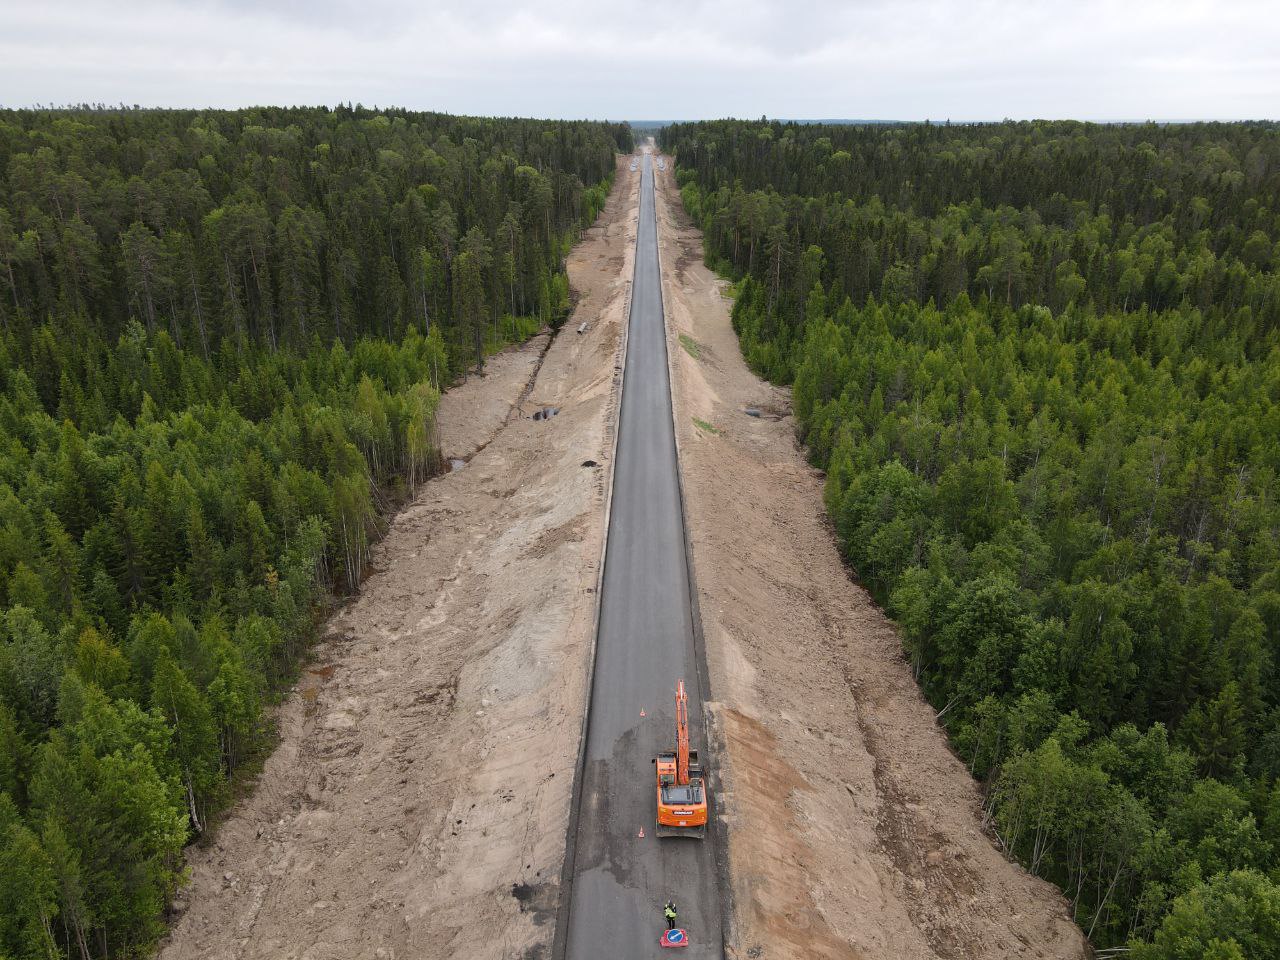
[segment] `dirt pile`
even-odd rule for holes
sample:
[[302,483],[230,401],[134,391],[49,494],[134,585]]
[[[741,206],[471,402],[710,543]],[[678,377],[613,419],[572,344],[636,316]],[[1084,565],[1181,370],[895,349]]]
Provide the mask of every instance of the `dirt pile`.
[[[565,330],[547,349],[545,336],[497,358],[442,400],[440,427],[445,455],[468,463],[428,483],[391,524],[360,597],[333,617],[302,679],[279,712],[280,739],[255,788],[221,827],[210,847],[191,851],[192,880],[176,907],[180,914],[160,955],[166,958],[505,958],[536,955],[550,947],[590,649],[623,320],[630,276],[638,179],[620,158],[615,188],[600,222],[575,249],[567,266],[579,303]],[[555,419],[535,421],[521,412],[557,406]]]
[[963,765],[954,757],[909,671],[893,626],[843,568],[822,510],[820,474],[807,465],[795,439],[787,392],[760,381],[744,366],[720,282],[702,263],[701,239],[681,208],[672,169],[658,173],[658,211],[677,427],[711,683],[712,712],[724,785],[719,808],[727,820],[733,908],[731,956],[777,958],[930,958],[1083,957],[1088,950],[1058,891],[1005,860],[981,829],[978,791]]

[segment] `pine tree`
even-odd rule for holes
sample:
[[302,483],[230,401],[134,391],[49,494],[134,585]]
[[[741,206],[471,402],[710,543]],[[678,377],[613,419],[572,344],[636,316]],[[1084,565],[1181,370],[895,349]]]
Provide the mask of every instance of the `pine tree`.
[[1219,695],[1207,701],[1198,702],[1187,715],[1180,730],[1185,742],[1199,756],[1204,776],[1222,779],[1231,777],[1242,764],[1245,745],[1245,727],[1237,684],[1233,681],[1225,686]]

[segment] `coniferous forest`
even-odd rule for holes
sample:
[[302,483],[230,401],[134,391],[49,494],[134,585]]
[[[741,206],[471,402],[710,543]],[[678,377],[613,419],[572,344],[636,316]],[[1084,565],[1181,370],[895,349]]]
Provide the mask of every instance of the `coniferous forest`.
[[500,346],[562,321],[569,307],[563,255],[605,203],[618,151],[633,146],[625,125],[490,119],[343,107],[216,112],[91,109],[0,111],[0,957],[122,957],[144,955],[161,931],[163,911],[183,874],[183,846],[208,827],[271,739],[264,711],[292,675],[327,597],[356,589],[384,510],[439,468],[434,418],[440,390]]
[[906,655],[959,755],[984,785],[986,822],[1008,854],[1060,887],[1096,946],[1130,946],[1138,959],[1280,957],[1280,436],[1280,127],[1271,124],[1095,125],[1062,122],[977,125],[835,126],[726,121],[666,127],[686,208],[704,232],[708,262],[736,281],[733,320],[746,359],[762,376],[793,385],[796,422],[813,462],[826,471],[825,503],[849,563],[900,624]]

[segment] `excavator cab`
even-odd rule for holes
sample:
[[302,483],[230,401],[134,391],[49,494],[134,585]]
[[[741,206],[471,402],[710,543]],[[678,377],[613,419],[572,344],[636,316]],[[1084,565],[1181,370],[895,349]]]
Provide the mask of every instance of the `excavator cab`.
[[656,834],[660,837],[683,836],[705,838],[708,809],[705,783],[696,750],[690,750],[687,716],[687,697],[683,680],[679,680],[676,689],[676,750],[672,752],[660,752],[654,760],[656,781],[657,805]]

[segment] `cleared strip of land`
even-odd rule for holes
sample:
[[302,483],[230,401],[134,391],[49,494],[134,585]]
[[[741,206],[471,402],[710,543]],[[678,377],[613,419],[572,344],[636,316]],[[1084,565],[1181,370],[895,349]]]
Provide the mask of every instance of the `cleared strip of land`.
[[[335,616],[280,716],[281,740],[252,791],[192,860],[192,882],[181,897],[164,958],[539,957],[551,952],[575,764],[584,714],[607,486],[621,379],[621,336],[634,265],[641,173],[622,160],[608,209],[568,261],[579,306],[550,348],[543,337],[495,359],[486,373],[446,394],[439,419],[445,451],[466,465],[427,484],[392,524],[362,595]],[[1004,859],[981,829],[976,786],[952,753],[904,663],[892,624],[847,577],[822,514],[819,478],[796,447],[787,394],[756,379],[742,363],[720,283],[702,264],[700,239],[682,213],[669,166],[655,175],[672,395],[712,694],[710,729],[701,732],[726,785],[715,801],[725,824],[732,882],[727,956],[859,958],[1083,957],[1086,948],[1058,893]],[[654,691],[652,703],[609,698],[621,731],[607,757],[619,774],[583,793],[619,805],[608,824],[578,841],[583,873],[626,881],[630,929],[607,942],[610,957],[632,941],[652,951],[663,891],[678,895],[686,922],[716,899],[707,879],[680,887],[682,848],[623,846],[622,835],[652,820],[651,751],[670,738],[670,684],[698,670],[691,652],[677,665],[642,640],[624,653]],[[547,405],[560,408],[550,421],[529,416]],[[606,909],[595,920],[601,929],[619,927]],[[654,371],[635,380],[662,394]]]

